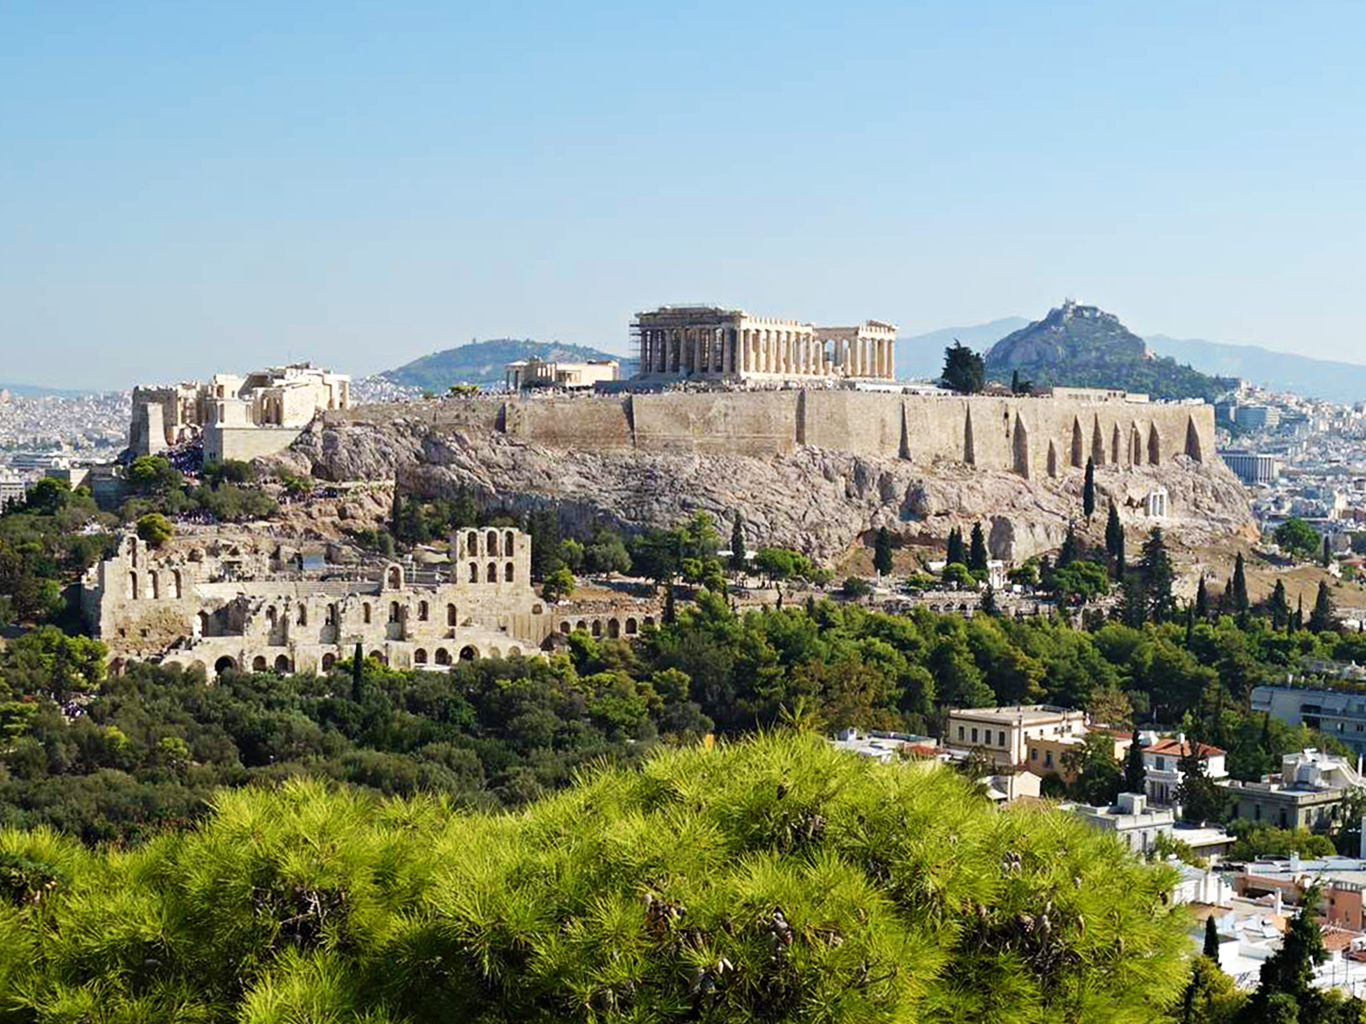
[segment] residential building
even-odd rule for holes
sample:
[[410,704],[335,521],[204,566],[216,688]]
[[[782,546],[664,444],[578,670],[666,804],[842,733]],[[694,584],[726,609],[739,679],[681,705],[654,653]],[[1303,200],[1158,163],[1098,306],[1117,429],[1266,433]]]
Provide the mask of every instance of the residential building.
[[883,763],[892,763],[907,757],[923,758],[935,756],[937,745],[933,738],[919,735],[879,731],[863,731],[852,727],[838,731],[835,738],[829,742],[837,749],[874,759]]
[[1005,707],[952,710],[949,714],[942,744],[961,755],[980,748],[999,765],[1026,765],[1029,740],[1056,739],[1083,735],[1086,729],[1084,712],[1048,705],[1018,705]]
[[1342,824],[1342,803],[1350,793],[1363,787],[1362,777],[1342,758],[1310,749],[1301,752],[1284,755],[1281,774],[1267,776],[1260,782],[1229,781],[1225,784],[1237,807],[1235,816],[1285,829],[1334,829]]
[[[1274,718],[1291,726],[1304,725],[1330,735],[1348,746],[1358,755],[1366,755],[1366,690],[1296,684],[1258,686],[1253,689],[1251,701],[1252,710],[1268,713]],[[1362,669],[1358,666],[1337,666],[1330,673],[1345,678],[1361,678]],[[1327,672],[1332,663],[1311,664],[1302,666],[1308,671]]]
[[1173,805],[1177,802],[1178,790],[1184,779],[1184,773],[1180,767],[1181,760],[1196,754],[1204,764],[1207,777],[1216,781],[1228,778],[1225,766],[1226,752],[1220,748],[1187,740],[1183,734],[1173,738],[1162,739],[1143,750],[1145,773],[1145,791],[1151,803],[1162,806]]
[[1359,932],[1366,931],[1366,919],[1363,915],[1363,894],[1366,890],[1366,862],[1358,858],[1332,856],[1318,859],[1304,859],[1292,854],[1291,858],[1260,860],[1244,865],[1241,871],[1233,877],[1233,888],[1237,895],[1252,898],[1278,893],[1284,902],[1299,904],[1308,886],[1317,883],[1321,888],[1318,913],[1327,924]]
[[1113,832],[1126,848],[1137,853],[1145,853],[1153,847],[1159,835],[1172,835],[1176,815],[1169,809],[1147,807],[1145,796],[1137,794],[1121,793],[1116,804],[1108,807],[1079,804],[1072,807],[1071,811],[1095,826]]

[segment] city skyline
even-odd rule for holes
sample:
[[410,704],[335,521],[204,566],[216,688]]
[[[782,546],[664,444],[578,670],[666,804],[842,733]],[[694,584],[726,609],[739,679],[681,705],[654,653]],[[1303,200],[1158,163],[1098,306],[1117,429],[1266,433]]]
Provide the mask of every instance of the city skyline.
[[1366,13],[1344,4],[1106,7],[982,4],[698,7],[661,13],[612,3],[574,11],[536,4],[512,13],[414,2],[384,9],[329,8],[327,20],[251,2],[216,12],[134,3],[73,18],[52,6],[21,2],[0,9],[0,110],[9,158],[0,167],[0,330],[9,382],[108,389],[300,358],[363,375],[477,338],[532,337],[625,352],[629,315],[654,304],[697,300],[831,323],[865,313],[898,323],[902,336],[1012,316],[1038,318],[1068,294],[1116,313],[1137,332],[1206,339],[1357,362],[1353,272],[1366,227],[1356,176],[1364,143],[1350,130],[1366,92],[1355,75],[1353,47]]

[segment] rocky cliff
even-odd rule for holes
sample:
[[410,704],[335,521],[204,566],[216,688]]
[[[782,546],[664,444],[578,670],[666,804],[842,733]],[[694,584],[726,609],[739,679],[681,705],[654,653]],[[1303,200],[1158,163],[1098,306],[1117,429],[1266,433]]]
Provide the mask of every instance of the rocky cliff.
[[[593,451],[529,444],[496,432],[437,428],[402,418],[383,424],[313,425],[278,461],[327,480],[396,479],[404,491],[434,497],[466,489],[483,502],[519,510],[554,504],[568,524],[603,523],[628,531],[672,524],[698,508],[725,518],[740,510],[746,520],[749,546],[788,545],[822,559],[834,559],[884,524],[906,543],[940,543],[954,525],[989,524],[989,543],[994,556],[1017,560],[1059,546],[1069,520],[1080,518],[1082,473],[1071,469],[1057,479],[1026,480],[1006,470],[987,470],[944,459],[925,466],[898,459],[802,446],[789,453],[759,457],[631,450]],[[1160,486],[1169,491],[1169,517],[1162,523],[1192,543],[1206,543],[1253,531],[1253,520],[1241,485],[1220,462],[1201,464],[1182,456],[1167,464],[1097,470],[1098,507],[1102,512],[1113,498],[1127,526],[1146,528],[1155,524],[1143,515],[1143,498]]]

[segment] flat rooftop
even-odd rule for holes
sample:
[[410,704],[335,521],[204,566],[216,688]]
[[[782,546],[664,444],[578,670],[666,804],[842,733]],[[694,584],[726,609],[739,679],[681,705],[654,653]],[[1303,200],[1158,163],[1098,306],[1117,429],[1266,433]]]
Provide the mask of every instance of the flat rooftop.
[[976,720],[1002,724],[1022,724],[1027,725],[1052,721],[1067,715],[1082,714],[1079,710],[1047,705],[1018,705],[991,708],[957,709],[950,711],[950,716],[961,717],[969,717]]

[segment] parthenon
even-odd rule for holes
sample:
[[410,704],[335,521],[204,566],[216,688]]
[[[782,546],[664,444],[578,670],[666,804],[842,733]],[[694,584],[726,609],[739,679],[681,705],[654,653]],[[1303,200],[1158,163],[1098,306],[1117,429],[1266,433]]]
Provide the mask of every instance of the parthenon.
[[821,327],[795,320],[752,316],[743,311],[706,306],[667,306],[637,314],[635,325],[639,338],[640,368],[636,378],[644,380],[717,380],[770,382],[845,379],[894,380],[895,325],[869,320],[856,327]]

